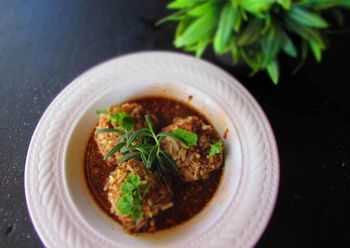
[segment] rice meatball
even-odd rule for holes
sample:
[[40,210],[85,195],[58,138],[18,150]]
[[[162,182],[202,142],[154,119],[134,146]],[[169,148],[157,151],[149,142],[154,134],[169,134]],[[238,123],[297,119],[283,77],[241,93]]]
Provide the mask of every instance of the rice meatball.
[[162,148],[172,156],[178,167],[181,178],[186,181],[195,181],[201,179],[206,179],[213,170],[220,168],[223,164],[223,151],[213,156],[209,156],[211,145],[220,140],[220,138],[218,134],[212,126],[204,123],[202,119],[196,116],[189,116],[185,118],[175,118],[172,124],[162,129],[162,132],[173,132],[177,127],[185,130],[188,132],[197,134],[197,145],[187,147],[181,143],[169,137],[165,138],[162,142]]
[[[96,130],[100,129],[109,128],[118,128],[119,124],[110,120],[111,116],[115,115],[118,112],[123,112],[129,115],[133,118],[134,129],[139,129],[145,127],[145,111],[143,107],[139,104],[135,103],[125,103],[121,105],[114,105],[108,109],[108,114],[103,113],[99,115],[99,121],[97,125]],[[95,139],[99,149],[100,153],[104,156],[114,147],[121,141],[117,139],[122,134],[117,132],[99,133],[95,132]],[[118,151],[106,160],[111,165],[115,165],[120,158],[122,157],[120,153]]]
[[[110,213],[116,215],[127,232],[131,233],[143,231],[152,232],[156,230],[154,217],[161,211],[165,210],[173,206],[171,195],[167,188],[156,175],[156,174],[146,169],[143,163],[133,159],[131,159],[118,165],[115,171],[111,172],[109,177],[105,185],[104,190],[108,192],[107,194],[108,200],[111,204]],[[130,215],[125,216],[120,213],[118,207],[119,200],[122,196],[121,186],[125,181],[130,173],[133,173],[139,176],[142,181],[146,181],[146,185],[140,195],[144,195],[142,201],[142,210],[143,216],[134,221]]]

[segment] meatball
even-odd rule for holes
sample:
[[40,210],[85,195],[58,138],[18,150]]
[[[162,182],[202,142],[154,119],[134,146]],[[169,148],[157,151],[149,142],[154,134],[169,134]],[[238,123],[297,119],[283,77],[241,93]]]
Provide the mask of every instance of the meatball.
[[[154,217],[161,211],[165,210],[173,206],[171,195],[167,188],[156,175],[156,174],[146,169],[143,163],[133,159],[131,159],[118,165],[115,171],[111,172],[104,188],[108,193],[107,196],[110,203],[111,204],[110,213],[116,215],[122,224],[125,230],[131,233],[142,231],[152,232],[156,230]],[[131,172],[139,176],[141,180],[147,182],[147,188],[140,194],[145,194],[142,200],[142,210],[143,216],[136,220],[133,220],[130,215],[125,216],[120,213],[118,209],[118,202],[122,195],[121,186]]]
[[[145,112],[144,108],[140,105],[136,103],[125,103],[121,105],[116,105],[109,108],[108,114],[99,114],[99,121],[97,125],[96,130],[100,129],[109,128],[115,128],[119,127],[119,123],[111,122],[110,117],[119,112],[123,112],[129,115],[133,118],[134,129],[138,129],[146,126],[144,120]],[[117,132],[99,133],[95,132],[95,139],[99,149],[100,153],[104,156],[114,147],[121,141],[117,139],[122,134]],[[108,164],[115,165],[121,157],[121,153],[117,152],[107,159]]]
[[172,132],[174,129],[179,128],[183,129],[188,132],[197,134],[197,145],[187,147],[181,143],[169,137],[165,138],[162,142],[162,148],[172,156],[178,167],[181,178],[186,181],[195,181],[199,179],[206,179],[213,170],[220,168],[223,164],[223,151],[213,156],[209,156],[210,148],[212,144],[220,140],[219,135],[211,125],[205,124],[203,120],[196,116],[189,116],[186,118],[175,118],[172,124],[162,129],[162,132]]

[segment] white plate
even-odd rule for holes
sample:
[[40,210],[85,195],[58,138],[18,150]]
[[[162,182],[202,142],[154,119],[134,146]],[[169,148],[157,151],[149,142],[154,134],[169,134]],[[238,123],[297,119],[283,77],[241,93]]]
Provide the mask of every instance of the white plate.
[[[47,247],[211,247],[252,247],[261,235],[269,220],[274,206],[278,190],[279,174],[279,165],[277,149],[272,130],[263,112],[255,100],[237,80],[220,69],[208,63],[189,56],[166,52],[144,52],[121,57],[106,62],[84,73],[65,88],[50,105],[40,120],[34,133],[28,151],[25,170],[25,190],[28,207],[34,225],[41,239]],[[197,109],[205,114],[222,136],[227,127],[229,131],[225,144],[225,168],[219,188],[211,201],[202,212],[186,223],[175,228],[151,234],[132,236],[125,234],[119,225],[105,215],[91,198],[84,180],[83,162],[85,146],[97,120],[95,110],[136,97],[150,94],[168,96],[184,101],[189,101],[188,96],[192,94],[193,98],[189,103]]]

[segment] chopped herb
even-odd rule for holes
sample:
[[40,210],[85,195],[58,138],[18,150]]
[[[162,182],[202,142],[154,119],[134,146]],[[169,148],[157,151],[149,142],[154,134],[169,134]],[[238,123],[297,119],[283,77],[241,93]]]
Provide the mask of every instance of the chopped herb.
[[110,121],[113,123],[118,123],[120,127],[121,127],[129,131],[133,128],[133,117],[123,112],[117,112],[110,117]]
[[210,145],[210,149],[209,156],[211,157],[216,155],[217,154],[221,153],[223,150],[223,144],[221,140],[219,140],[214,143]]
[[192,146],[197,144],[197,138],[198,140],[197,134],[188,132],[185,130],[180,128],[176,128],[174,131],[175,134],[179,136],[185,141],[185,145],[188,147]]
[[141,194],[142,188],[148,183],[145,181],[141,181],[141,178],[137,175],[131,172],[121,186],[122,195],[118,202],[118,210],[121,214],[126,216],[130,215],[133,220],[135,221],[138,219],[143,217],[142,205],[143,195]]
[[96,110],[96,114],[98,115],[103,114],[109,114],[109,112],[107,108],[106,109]]

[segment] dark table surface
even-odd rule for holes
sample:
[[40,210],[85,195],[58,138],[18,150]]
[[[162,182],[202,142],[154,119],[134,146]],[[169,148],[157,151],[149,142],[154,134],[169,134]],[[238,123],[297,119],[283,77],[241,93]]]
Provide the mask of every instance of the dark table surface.
[[[13,0],[0,0],[0,186],[0,247],[41,247],[42,245],[32,225],[26,206],[24,191],[24,172],[25,158],[30,139],[36,125],[46,108],[58,93],[71,81],[88,68],[108,59],[126,53],[144,50],[174,50],[171,42],[174,29],[173,24],[155,28],[154,22],[162,17],[167,13],[164,7],[167,1],[153,0],[144,1],[134,0],[123,1],[109,0],[29,0],[25,1]],[[223,65],[209,54],[205,58],[219,65],[236,76],[249,90],[258,101],[266,113],[274,130],[279,148],[281,164],[280,188],[275,210],[271,221],[256,247],[309,247],[318,244],[324,246],[332,243],[334,247],[350,240],[349,228],[350,214],[350,121],[349,72],[350,38],[349,31],[350,15],[343,29],[330,35],[330,48],[324,55],[324,63],[318,64],[310,57],[297,75],[291,75],[286,69],[278,86],[273,86],[263,72],[253,78],[246,77],[241,68],[231,68]],[[296,62],[285,60],[285,68],[290,69]]]

